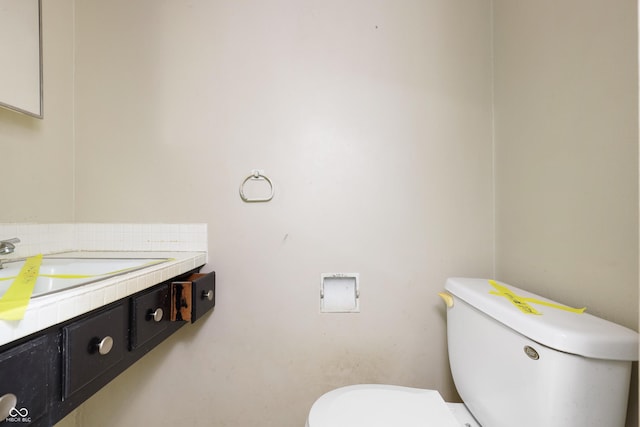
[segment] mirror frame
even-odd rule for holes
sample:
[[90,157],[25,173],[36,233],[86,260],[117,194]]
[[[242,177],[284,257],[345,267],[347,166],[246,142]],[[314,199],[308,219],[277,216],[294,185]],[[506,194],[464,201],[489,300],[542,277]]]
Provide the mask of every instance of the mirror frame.
[[38,18],[38,57],[39,69],[38,73],[39,75],[38,79],[39,105],[37,111],[31,111],[25,108],[7,103],[0,100],[0,106],[35,118],[43,119],[44,115],[43,108],[44,110],[43,95],[43,45],[42,22],[42,0],[20,0],[23,1],[33,1],[37,3]]

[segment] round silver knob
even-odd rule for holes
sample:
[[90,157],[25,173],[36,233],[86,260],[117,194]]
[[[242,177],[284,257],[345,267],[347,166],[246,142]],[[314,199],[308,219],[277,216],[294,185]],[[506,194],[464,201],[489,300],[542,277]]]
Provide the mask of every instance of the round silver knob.
[[99,341],[96,346],[99,354],[102,355],[106,355],[111,351],[113,347],[113,342],[114,344],[112,337],[108,336],[106,336],[106,337]]
[[214,296],[213,290],[205,291],[203,289],[202,294],[202,298],[207,300],[212,301]]
[[0,419],[4,420],[6,418],[10,416],[10,413],[17,403],[17,397],[11,393],[7,393],[0,397]]
[[159,322],[162,320],[163,316],[163,312],[162,308],[158,308],[154,310],[149,310],[148,316],[148,320],[154,320],[155,322]]

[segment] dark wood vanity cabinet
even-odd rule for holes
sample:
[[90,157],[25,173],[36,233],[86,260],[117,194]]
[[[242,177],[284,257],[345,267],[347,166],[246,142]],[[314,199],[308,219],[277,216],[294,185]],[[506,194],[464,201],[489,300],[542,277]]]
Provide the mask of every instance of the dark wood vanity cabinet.
[[199,274],[194,270],[96,310],[18,341],[0,347],[0,427],[20,425],[52,426],[143,356],[188,322],[184,320],[171,321],[169,313],[176,302],[172,300],[172,290],[177,282],[195,290],[189,316],[192,323],[215,306],[215,273]]

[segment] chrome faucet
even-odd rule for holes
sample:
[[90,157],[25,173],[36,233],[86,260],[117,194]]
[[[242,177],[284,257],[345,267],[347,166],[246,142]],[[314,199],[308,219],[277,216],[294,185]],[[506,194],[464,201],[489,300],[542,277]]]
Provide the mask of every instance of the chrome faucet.
[[[7,255],[13,253],[15,249],[15,243],[20,243],[20,239],[18,238],[10,238],[12,239],[2,240],[0,242],[0,255]],[[0,269],[4,268],[3,267],[1,260],[0,263]]]

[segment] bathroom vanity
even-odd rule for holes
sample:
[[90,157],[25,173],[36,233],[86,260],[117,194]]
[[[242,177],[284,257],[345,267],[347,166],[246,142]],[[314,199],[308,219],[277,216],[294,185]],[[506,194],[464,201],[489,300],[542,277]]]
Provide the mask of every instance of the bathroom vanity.
[[[197,321],[215,306],[215,273],[199,274],[205,258],[196,254],[188,259],[172,259],[164,265],[156,265],[131,273],[67,290],[35,298],[35,309],[38,316],[46,317],[48,313],[61,313],[60,304],[75,300],[74,306],[99,300],[104,304],[93,304],[87,311],[87,305],[65,320],[47,321],[56,323],[0,344],[0,426],[17,425],[52,426],[147,353],[182,327]],[[191,263],[196,266],[183,272]]]

